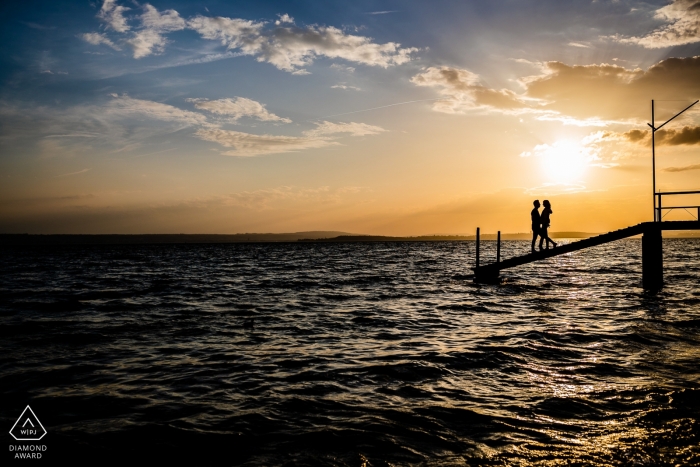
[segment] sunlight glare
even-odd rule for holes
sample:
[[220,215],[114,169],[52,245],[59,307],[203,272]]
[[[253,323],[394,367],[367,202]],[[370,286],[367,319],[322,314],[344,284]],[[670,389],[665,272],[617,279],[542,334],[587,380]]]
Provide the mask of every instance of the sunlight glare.
[[558,141],[551,145],[549,145],[540,152],[542,168],[549,181],[557,183],[570,183],[575,181],[579,181],[583,178],[589,157],[587,149],[574,142],[565,140],[563,141]]

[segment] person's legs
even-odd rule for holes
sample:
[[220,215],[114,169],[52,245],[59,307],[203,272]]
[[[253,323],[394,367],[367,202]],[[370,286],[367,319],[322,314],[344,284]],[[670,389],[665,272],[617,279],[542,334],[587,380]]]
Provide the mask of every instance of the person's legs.
[[547,228],[541,228],[539,232],[540,235],[539,248],[541,251],[543,248],[543,243],[545,239],[547,236]]
[[533,227],[533,235],[532,239],[531,248],[532,252],[535,252],[535,246],[538,234],[538,230]]

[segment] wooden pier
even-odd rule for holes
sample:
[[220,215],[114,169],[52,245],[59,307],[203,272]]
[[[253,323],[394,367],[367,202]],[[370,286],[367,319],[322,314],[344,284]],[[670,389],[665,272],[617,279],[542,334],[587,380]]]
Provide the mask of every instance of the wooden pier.
[[500,270],[506,269],[599,245],[618,240],[642,234],[642,284],[645,289],[660,289],[663,285],[662,230],[700,230],[700,220],[695,221],[678,221],[646,222],[622,229],[563,245],[554,248],[507,259],[500,261],[500,234],[497,249],[497,262],[481,266],[479,262],[479,234],[477,229],[476,266],[474,270],[474,278],[475,282],[489,283],[498,282]]

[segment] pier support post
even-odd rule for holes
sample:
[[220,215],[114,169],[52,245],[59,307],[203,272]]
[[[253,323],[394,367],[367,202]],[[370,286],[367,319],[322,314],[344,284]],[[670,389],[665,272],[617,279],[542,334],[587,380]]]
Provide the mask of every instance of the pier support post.
[[476,242],[475,249],[476,253],[475,256],[476,256],[475,260],[476,264],[476,268],[478,269],[480,265],[480,229],[481,228],[477,227],[476,234]]
[[496,262],[499,263],[500,263],[501,241],[501,231],[498,231],[497,236],[497,257]]
[[653,226],[644,232],[642,238],[642,282],[643,288],[651,290],[657,290],[663,287],[663,265],[662,234],[660,228]]

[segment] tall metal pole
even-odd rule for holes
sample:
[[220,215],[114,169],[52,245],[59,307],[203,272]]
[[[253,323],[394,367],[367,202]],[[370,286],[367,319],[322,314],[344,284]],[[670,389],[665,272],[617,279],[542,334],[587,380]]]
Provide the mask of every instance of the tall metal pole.
[[700,98],[676,114],[658,127],[655,127],[654,116],[654,100],[651,101],[651,110],[652,122],[647,124],[652,128],[652,166],[653,188],[654,214],[654,221],[661,221],[662,218],[661,213],[661,194],[659,194],[658,210],[657,207],[657,196],[655,178],[655,132],[657,131],[676,118],[692,107],[700,101]]
[[655,178],[655,133],[654,108],[654,99],[651,102],[651,114],[652,140],[652,167],[653,189],[653,217],[654,221],[657,221],[656,197]]

